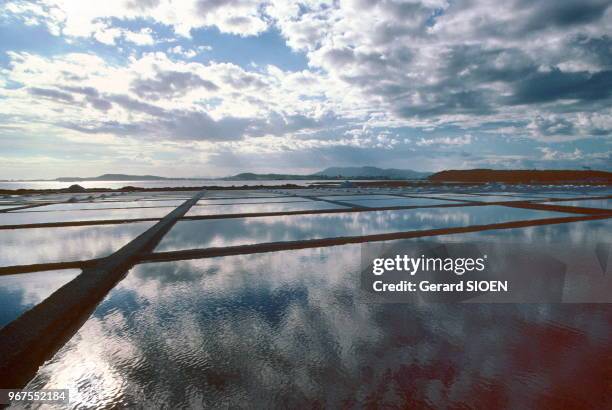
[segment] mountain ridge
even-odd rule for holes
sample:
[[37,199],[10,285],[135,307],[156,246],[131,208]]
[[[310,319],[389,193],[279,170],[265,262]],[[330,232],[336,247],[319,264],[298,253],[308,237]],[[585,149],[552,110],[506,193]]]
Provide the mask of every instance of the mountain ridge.
[[131,181],[129,180],[138,181],[157,180],[180,179],[191,179],[189,178],[169,178],[151,175],[140,175],[118,174],[105,174],[95,177],[60,177],[53,180],[63,182],[95,181]]
[[420,172],[411,170],[391,169],[385,169],[368,166],[362,167],[329,167],[321,171],[311,174],[286,174],[266,173],[262,174],[249,172],[241,173],[227,177],[215,178],[200,178],[196,177],[188,178],[171,178],[152,175],[106,174],[94,177],[62,177],[54,179],[54,181],[65,182],[96,181],[152,181],[157,180],[161,181],[166,180],[300,180],[323,179],[421,179],[430,175],[431,173]]
[[365,166],[361,167],[330,167],[312,175],[338,176],[341,177],[383,177],[391,179],[395,178],[400,179],[422,179],[432,174],[429,172],[423,172],[406,169],[400,169],[390,168],[386,169],[370,166]]
[[329,167],[321,171],[311,174],[282,174],[268,173],[262,174],[247,172],[220,178],[205,178],[201,177],[183,178],[173,178],[150,175],[106,174],[95,177],[60,177],[52,181],[67,182],[94,181],[153,181],[176,180],[222,180],[229,181],[264,180],[363,180],[421,180],[426,179],[432,182],[452,182],[475,183],[495,182],[506,183],[527,183],[556,182],[563,181],[570,182],[591,181],[612,182],[612,173],[606,171],[584,170],[500,170],[486,169],[446,170],[435,173],[431,173],[390,168],[388,169],[367,166],[363,167]]

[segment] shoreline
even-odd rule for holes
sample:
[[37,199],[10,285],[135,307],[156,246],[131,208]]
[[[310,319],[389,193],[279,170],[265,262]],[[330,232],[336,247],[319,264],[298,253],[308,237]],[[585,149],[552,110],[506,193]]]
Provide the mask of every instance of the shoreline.
[[[65,188],[39,189],[28,188],[10,189],[0,189],[0,195],[58,194],[108,193],[135,192],[156,192],[169,191],[174,192],[203,190],[235,190],[292,189],[327,188],[349,188],[340,182],[334,183],[320,182],[322,183],[300,185],[292,183],[272,185],[242,185],[220,186],[216,185],[208,186],[152,187],[125,186],[120,188],[106,188],[100,187],[88,188],[80,187],[75,190],[69,186]],[[509,186],[536,187],[540,188],[544,186],[555,187],[566,187],[570,185],[610,187],[612,183],[608,182],[584,181],[564,181],[524,183],[509,183],[494,181],[481,182],[431,181],[425,180],[421,181],[409,180],[383,180],[379,181],[350,181],[350,188],[397,188],[403,187],[438,188],[442,186],[453,187],[463,187],[470,186],[479,187],[495,184]]]

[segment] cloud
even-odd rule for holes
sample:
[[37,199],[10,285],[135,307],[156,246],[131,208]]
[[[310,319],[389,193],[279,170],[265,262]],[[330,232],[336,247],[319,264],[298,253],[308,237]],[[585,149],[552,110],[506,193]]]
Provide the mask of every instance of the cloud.
[[[567,168],[588,167],[594,169],[599,169],[610,170],[612,162],[612,151],[596,152],[585,152],[576,147],[573,151],[565,151],[559,150],[549,147],[540,147],[537,149],[541,152],[540,165],[549,168]],[[550,164],[543,165],[547,162]]]
[[[263,122],[251,118],[224,117],[215,121],[207,112],[192,110],[167,109],[135,99],[127,95],[107,95],[101,94],[95,89],[91,87],[64,87],[64,90],[83,95],[93,108],[107,112],[114,104],[125,109],[132,114],[142,113],[148,116],[137,120],[133,119],[129,121],[111,120],[78,120],[68,121],[61,119],[57,120],[56,125],[88,134],[111,134],[123,136],[137,136],[158,139],[183,140],[218,141],[241,140],[248,134],[267,135],[270,131]],[[53,90],[32,89],[39,95],[69,103],[73,103],[77,100],[69,93]]]
[[119,94],[117,95],[111,95],[107,97],[108,101],[115,103],[120,106],[131,112],[139,112],[147,114],[154,117],[161,116],[165,113],[164,109],[155,105],[140,101],[127,95],[123,94]]
[[191,29],[207,27],[216,27],[222,32],[245,36],[255,35],[264,31],[269,27],[261,11],[260,2],[245,0],[188,0],[177,2],[170,0],[108,0],[98,3],[84,3],[79,0],[39,0],[32,6],[25,0],[14,0],[0,10],[2,14],[17,16],[23,20],[32,22],[37,25],[46,25],[53,34],[75,37],[94,37],[99,41],[109,44],[121,35],[128,41],[141,45],[150,43],[150,33],[141,31],[137,32],[121,30],[103,23],[114,19],[121,20],[147,19],[172,27],[176,33],[189,38]]
[[127,30],[122,33],[126,41],[131,42],[135,44],[140,46],[149,45],[154,45],[155,41],[152,35],[152,30],[149,28],[144,28],[137,32]]
[[207,113],[199,111],[193,111],[185,112],[175,111],[170,113],[167,117],[160,120],[159,123],[166,131],[169,135],[173,135],[179,138],[193,140],[223,141],[226,140],[238,140],[243,138],[254,121],[247,118],[225,117],[219,120],[212,119]]
[[532,137],[544,141],[569,141],[581,138],[608,136],[612,133],[612,110],[608,109],[598,113],[574,113],[556,114],[542,113],[536,116],[524,127],[530,132]]
[[28,89],[30,94],[34,96],[41,97],[67,103],[71,103],[75,101],[71,94],[63,92],[58,90],[42,88],[34,87]]
[[575,26],[583,25],[596,22],[602,18],[605,12],[610,6],[610,2],[606,0],[567,0],[558,2],[552,1],[531,2],[527,0],[523,0],[517,3],[518,6],[526,6],[531,8],[529,15],[524,24],[523,30],[530,32],[542,30],[552,27],[563,29]]
[[[0,18],[12,24],[47,27],[52,35],[61,37],[62,48],[51,51],[7,51],[7,63],[1,66],[0,99],[11,102],[0,109],[6,128],[33,134],[54,132],[67,139],[104,141],[123,147],[149,143],[190,145],[194,156],[210,156],[230,149],[244,158],[271,153],[309,152],[308,160],[337,160],[373,161],[394,150],[415,158],[435,158],[441,166],[575,164],[592,160],[601,165],[608,159],[604,142],[612,137],[612,9],[609,1],[595,0],[511,0],[504,2],[489,0],[387,0],[307,1],[197,0],[174,2],[167,0],[109,0],[96,4],[73,0],[8,1],[0,5]],[[271,65],[268,53],[285,55],[287,48],[304,56],[308,64],[293,72]],[[245,61],[233,43],[252,46],[257,61]],[[552,150],[545,152],[534,148],[541,145]],[[599,158],[588,147],[602,154]]]
[[584,158],[583,152],[577,148],[572,152],[565,152],[557,151],[551,148],[547,147],[538,148],[541,152],[543,154],[542,159],[546,161],[555,160],[569,160],[571,161],[580,160]]
[[612,39],[609,35],[605,34],[601,36],[596,36],[592,37],[586,34],[582,33],[568,39],[568,51],[572,53],[576,53],[576,59],[585,60],[590,63],[595,64],[600,67],[608,67],[612,66]]
[[212,50],[212,46],[197,46],[195,49],[185,48],[180,45],[178,45],[168,49],[168,53],[184,57],[185,58],[192,58],[203,52]]
[[612,22],[610,2],[597,0],[584,2],[575,0],[529,2],[518,0],[502,3],[484,0],[472,1],[423,1],[400,4],[390,1],[358,1],[334,3],[312,2],[297,8],[272,5],[268,9],[291,47],[307,52],[311,66],[324,70],[361,94],[373,106],[378,106],[390,121],[439,127],[445,124],[462,124],[466,127],[481,126],[522,116],[517,106],[529,105],[544,113],[567,112],[590,112],[611,101],[610,50],[606,27]]
[[[188,1],[171,8],[167,0],[119,2],[85,9],[76,1],[45,0],[43,9],[55,10],[66,34],[74,36],[91,35],[109,44],[121,39],[143,45],[156,41],[150,28],[143,28],[138,32],[111,25],[113,19],[125,20],[139,16],[173,27],[176,32],[186,35],[192,28],[215,26],[223,32],[245,35],[255,35],[273,25],[281,32],[290,47],[307,53],[311,67],[338,82],[333,90],[371,107],[377,107],[387,123],[435,127],[448,124],[482,125],[507,120],[522,105],[535,106],[544,113],[563,111],[588,112],[590,105],[608,103],[612,96],[609,37],[606,28],[612,20],[609,1],[546,0],[534,3],[523,0],[512,0],[501,4],[488,0],[460,1],[426,0],[401,3],[389,0],[336,2],[308,1],[298,7],[291,3],[243,0]],[[150,99],[175,98],[185,91],[185,84],[196,85],[197,78],[165,78],[161,73],[159,78],[146,78],[133,86]],[[266,81],[256,73],[228,73],[223,80],[238,89],[266,87]],[[198,49],[176,46],[168,50],[174,55],[193,58]],[[215,87],[210,84],[199,83],[201,87],[210,91]],[[12,13],[20,13],[14,6]]]
[[99,24],[94,24],[95,30],[92,34],[93,38],[94,38],[101,43],[108,45],[115,45],[120,39],[126,42],[132,43],[138,46],[149,46],[155,43],[152,30],[149,28],[144,28],[139,31],[133,31],[121,28],[113,27],[107,24],[97,23]]
[[559,100],[578,100],[587,102],[605,99],[609,98],[612,94],[612,70],[607,70],[594,73],[584,72],[575,72],[565,73],[558,69],[554,69],[549,72],[540,72],[534,73],[527,78],[519,81],[516,86],[514,94],[511,98],[511,103],[516,104],[527,104],[556,101]]
[[134,8],[140,11],[146,11],[146,10],[154,8],[160,5],[161,1],[162,0],[128,0],[126,4],[128,8]]
[[469,134],[463,136],[453,137],[444,137],[424,138],[420,138],[416,143],[417,146],[441,146],[439,145],[448,146],[459,146],[468,145],[472,143],[472,136]]
[[100,97],[99,92],[95,88],[91,87],[85,87],[72,86],[68,87],[64,87],[63,89],[68,92],[80,94],[84,95],[87,102],[89,102],[93,108],[102,111],[107,111],[113,106],[110,102]]
[[[7,115],[28,115],[32,118],[44,118],[45,123],[92,135],[108,134],[123,137],[130,135],[134,137],[173,141],[183,140],[204,141],[240,141],[254,137],[298,135],[305,138],[312,133],[342,124],[344,120],[322,102],[324,89],[309,72],[286,73],[274,68],[250,72],[233,64],[188,62],[171,60],[163,53],[146,53],[139,58],[132,58],[127,66],[118,66],[102,61],[90,55],[76,54],[45,58],[28,54],[12,54],[12,68],[7,72],[12,79],[35,85],[26,93],[18,90],[12,93],[12,105]],[[61,104],[61,112],[53,104],[48,104],[42,109],[28,103],[33,94]]]
[[538,116],[528,125],[528,129],[532,130],[536,135],[541,136],[575,135],[577,131],[573,123],[567,119],[555,116],[550,116],[546,118]]
[[223,78],[225,82],[237,89],[254,88],[261,88],[266,87],[267,84],[261,75],[246,72],[237,68],[231,67],[226,72]]
[[211,81],[204,79],[197,75],[190,72],[166,71],[162,72],[157,72],[154,78],[146,79],[137,79],[132,82],[131,91],[143,99],[158,100],[164,98],[172,98],[183,95],[188,92],[200,88],[210,91],[215,91],[219,89],[217,85]]

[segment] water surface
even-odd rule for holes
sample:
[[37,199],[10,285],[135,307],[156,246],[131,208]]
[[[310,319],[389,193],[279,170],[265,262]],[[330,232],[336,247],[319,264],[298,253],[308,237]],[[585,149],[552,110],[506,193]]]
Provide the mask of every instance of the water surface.
[[591,208],[606,209],[612,209],[612,199],[584,199],[582,200],[566,201],[544,202],[544,203],[552,205],[568,206],[581,207]]
[[276,212],[299,211],[310,210],[333,209],[343,209],[343,206],[321,201],[302,201],[298,202],[274,203],[264,203],[217,205],[194,206],[187,212],[186,216],[198,216],[224,214],[261,213],[266,212]]
[[175,209],[175,207],[159,207],[157,208],[137,208],[115,209],[87,210],[61,211],[35,212],[14,212],[0,213],[0,225],[16,225],[40,223],[66,222],[79,221],[102,220],[117,220],[147,218],[162,218]]
[[612,402],[609,392],[609,359],[612,355],[612,309],[607,305],[401,305],[372,303],[358,290],[359,245],[136,266],[108,296],[73,338],[49,361],[43,365],[27,389],[70,388],[73,407],[103,408],[132,406],[237,408],[247,406],[258,408],[330,408],[353,407],[426,408],[609,408]]
[[242,198],[217,198],[213,199],[209,198],[205,199],[202,199],[197,202],[197,205],[211,205],[246,204],[259,204],[276,203],[299,202],[311,202],[310,200],[300,197],[256,197],[252,198],[248,197],[244,197]]
[[362,195],[357,194],[353,195],[341,195],[323,196],[319,196],[319,198],[324,199],[339,201],[344,201],[365,200],[389,200],[398,199],[398,196],[388,195],[380,195],[374,194]]
[[[227,246],[282,241],[287,241],[348,236],[359,236],[372,234],[499,223],[509,221],[538,219],[571,216],[563,213],[495,206],[469,206],[446,208],[426,208],[392,211],[375,211],[344,213],[299,215],[203,220],[179,221],[164,237],[156,249],[158,251]],[[211,207],[197,207],[207,209]]]
[[67,270],[60,270],[0,276],[0,327],[4,326],[16,318],[24,312],[41,302],[56,290],[71,280],[79,274],[81,270],[75,269],[69,269]]
[[32,264],[92,259],[106,256],[114,252],[132,240],[152,226],[155,222],[137,222],[124,224],[92,226],[45,228],[33,228],[6,230],[0,231],[0,266],[25,265]]
[[514,201],[518,201],[533,200],[537,198],[525,196],[523,197],[515,195],[511,196],[503,195],[480,195],[458,194],[445,194],[441,196],[451,199],[457,199],[473,201],[484,202],[491,202]]
[[438,205],[461,204],[457,200],[457,202],[441,200],[425,198],[407,198],[403,199],[398,197],[391,199],[384,199],[370,200],[366,199],[362,200],[344,200],[343,202],[370,208],[381,207],[404,206],[427,206]]
[[87,210],[95,210],[119,208],[131,208],[154,207],[176,207],[184,203],[186,201],[178,198],[173,200],[143,200],[121,201],[80,202],[56,204],[52,204],[21,211],[22,212],[64,211]]

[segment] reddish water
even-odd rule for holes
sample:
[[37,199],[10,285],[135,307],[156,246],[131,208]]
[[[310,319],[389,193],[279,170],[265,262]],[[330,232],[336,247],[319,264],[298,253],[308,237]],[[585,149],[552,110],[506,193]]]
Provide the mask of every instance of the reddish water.
[[612,408],[612,309],[609,305],[472,305],[450,304],[413,305],[373,304],[358,290],[359,246],[345,246],[329,248],[136,266],[112,292],[66,346],[39,371],[29,388],[71,388],[74,407],[107,407],[137,404],[178,408],[184,407],[399,408],[497,409],[558,408]]

